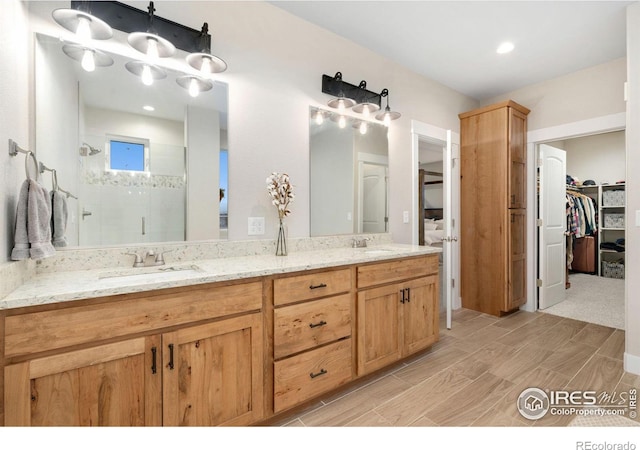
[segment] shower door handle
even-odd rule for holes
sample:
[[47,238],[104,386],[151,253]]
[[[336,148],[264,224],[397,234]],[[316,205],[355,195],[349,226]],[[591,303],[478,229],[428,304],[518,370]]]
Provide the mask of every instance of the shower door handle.
[[146,233],[146,228],[145,217],[142,217],[141,219],[142,235],[145,235]]
[[83,221],[85,217],[88,216],[92,215],[92,212],[90,211],[85,210],[83,206],[82,215],[82,216]]

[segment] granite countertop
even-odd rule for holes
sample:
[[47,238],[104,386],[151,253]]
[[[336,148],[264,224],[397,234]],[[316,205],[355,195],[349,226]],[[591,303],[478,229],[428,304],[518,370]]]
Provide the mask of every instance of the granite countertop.
[[207,283],[242,279],[254,277],[370,262],[381,261],[402,257],[441,253],[442,248],[399,244],[386,244],[364,248],[338,248],[290,253],[288,256],[258,255],[187,261],[173,263],[169,260],[162,266],[134,268],[128,267],[47,273],[37,275],[0,300],[0,310],[72,301],[120,294],[124,294]]

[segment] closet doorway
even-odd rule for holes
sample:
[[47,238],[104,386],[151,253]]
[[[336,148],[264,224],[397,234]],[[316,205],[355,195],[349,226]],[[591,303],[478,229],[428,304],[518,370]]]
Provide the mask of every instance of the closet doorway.
[[[624,330],[624,311],[625,213],[626,146],[624,129],[551,141],[537,146],[538,174],[537,218],[538,258],[538,308],[547,313]],[[559,236],[560,222],[563,236]]]
[[458,240],[460,176],[459,169],[459,134],[418,122],[412,121],[413,172],[414,188],[412,195],[413,210],[416,218],[413,222],[413,235],[412,242],[416,245],[427,245],[441,248],[440,261],[440,312],[446,311],[446,328],[451,329],[451,310],[460,308],[461,304],[459,292],[459,244]]

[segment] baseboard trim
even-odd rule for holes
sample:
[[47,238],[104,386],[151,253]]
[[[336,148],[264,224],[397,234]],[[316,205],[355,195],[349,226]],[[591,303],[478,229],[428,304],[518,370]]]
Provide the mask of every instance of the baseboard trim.
[[640,375],[640,356],[633,355],[626,352],[624,354],[624,368],[625,372],[628,372],[633,374]]

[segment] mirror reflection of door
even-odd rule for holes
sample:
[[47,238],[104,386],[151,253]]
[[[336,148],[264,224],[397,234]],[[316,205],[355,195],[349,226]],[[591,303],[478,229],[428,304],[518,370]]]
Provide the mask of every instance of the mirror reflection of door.
[[387,167],[368,163],[362,163],[362,232],[367,233],[382,233],[387,231],[387,185]]

